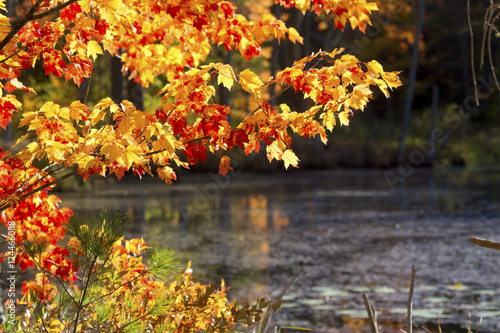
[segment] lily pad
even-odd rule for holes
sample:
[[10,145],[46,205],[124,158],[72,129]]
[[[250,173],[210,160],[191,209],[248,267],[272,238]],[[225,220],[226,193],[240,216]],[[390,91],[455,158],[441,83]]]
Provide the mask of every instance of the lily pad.
[[481,303],[481,308],[489,310],[495,310],[495,311],[500,309],[500,302],[498,301],[493,301],[489,302],[485,302]]
[[321,305],[317,305],[311,306],[311,309],[314,311],[334,311],[339,308],[331,304],[319,304]]
[[482,290],[475,290],[474,292],[478,294],[485,295],[495,295],[496,293],[496,291],[494,290],[484,289],[480,289]]
[[378,294],[395,293],[396,291],[396,289],[390,287],[382,286],[383,287],[378,287],[373,290],[373,293]]
[[355,318],[368,318],[367,312],[364,310],[359,310],[347,309],[345,310],[339,310],[335,312],[335,314],[340,315],[344,315]]
[[[423,285],[415,287],[415,291],[435,291],[439,290],[439,288],[435,286]],[[406,292],[408,291],[407,289]]]
[[443,297],[428,297],[424,299],[425,302],[432,303],[444,303],[448,301],[448,299]]
[[364,293],[371,292],[371,288],[359,286],[360,287],[349,287],[348,290],[355,293]]
[[480,317],[483,318],[487,318],[487,317],[491,318],[494,317],[500,317],[500,311],[481,311],[480,313]]
[[320,299],[301,299],[303,300],[299,300],[299,302],[305,305],[313,306],[315,305],[324,304],[324,300]]
[[343,290],[333,288],[329,287],[314,287],[313,289],[318,292],[321,296],[330,297],[337,297],[346,296],[350,295],[350,293]]
[[283,295],[281,299],[284,301],[289,300],[294,300],[298,298],[297,295],[288,294],[284,294],[286,295]]
[[286,308],[294,308],[299,307],[299,304],[291,302],[292,303],[282,303],[280,307],[281,309]]
[[[443,313],[443,309],[413,309],[412,312],[412,316],[415,318],[438,319],[436,318],[447,318],[450,316],[448,315]],[[408,309],[404,308],[397,308],[395,309],[390,309],[389,311],[390,313],[399,314],[406,314]]]
[[449,286],[444,287],[448,290],[457,291],[464,291],[469,290],[469,288],[461,283],[456,283],[458,284],[454,284]]

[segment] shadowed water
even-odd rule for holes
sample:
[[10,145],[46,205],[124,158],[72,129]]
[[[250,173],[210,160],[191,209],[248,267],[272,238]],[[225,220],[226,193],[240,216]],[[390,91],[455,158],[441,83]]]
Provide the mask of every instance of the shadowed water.
[[143,236],[149,245],[162,245],[179,250],[187,260],[191,260],[196,275],[206,282],[223,279],[232,287],[231,296],[244,300],[262,296],[274,297],[302,269],[306,269],[285,294],[282,308],[274,317],[274,324],[288,326],[303,326],[326,332],[368,332],[362,293],[368,293],[377,310],[380,326],[384,326],[384,332],[398,332],[405,324],[407,297],[412,263],[418,268],[413,308],[414,320],[420,328],[436,332],[438,320],[445,332],[462,332],[469,323],[477,329],[481,317],[481,332],[498,332],[500,309],[498,268],[500,263],[500,253],[470,243],[467,238],[474,236],[500,241],[500,170],[463,171],[459,170],[431,171],[416,171],[394,183],[394,177],[383,170],[336,170],[331,171],[298,171],[270,174],[250,174],[235,172],[225,177],[215,174],[185,173],[174,186],[167,186],[149,179],[124,181],[113,184],[95,181],[91,190],[80,193],[62,193],[63,203],[78,213],[93,211],[97,206],[128,212],[131,220],[130,236]]

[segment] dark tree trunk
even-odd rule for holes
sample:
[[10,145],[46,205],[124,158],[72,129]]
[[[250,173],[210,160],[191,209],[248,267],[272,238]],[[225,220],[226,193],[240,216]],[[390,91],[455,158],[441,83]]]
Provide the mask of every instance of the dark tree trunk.
[[128,80],[127,85],[127,99],[134,104],[135,107],[139,110],[145,111],[144,110],[144,97],[143,90],[142,86],[137,83],[133,80]]
[[[270,75],[274,78],[279,69],[280,46],[278,39],[273,39],[273,47],[271,59],[270,64],[270,71],[271,71]],[[277,19],[280,19],[282,11],[282,7],[280,5],[276,5],[274,14]],[[276,94],[276,88],[274,83],[269,86],[269,92],[271,97]],[[274,109],[277,105],[276,97],[269,102]]]
[[429,151],[430,149],[429,157],[430,165],[433,166],[434,164],[435,157],[436,153],[436,130],[437,118],[439,107],[439,87],[436,83],[433,87],[432,104],[432,108],[433,112],[432,117],[431,131],[430,140],[430,146]]
[[403,120],[402,129],[399,147],[399,154],[401,157],[404,153],[405,147],[405,143],[407,136],[411,110],[413,102],[414,94],[414,87],[416,79],[418,69],[419,51],[419,43],[423,28],[424,13],[425,7],[425,0],[420,0],[419,7],[417,29],[415,38],[415,42],[413,47],[412,58],[412,62],[411,66],[408,86],[407,95],[405,102]]
[[124,80],[122,72],[122,63],[120,58],[116,56],[111,58],[111,75],[112,83],[111,94],[112,98],[115,103],[122,103],[124,92],[123,94],[124,86]]

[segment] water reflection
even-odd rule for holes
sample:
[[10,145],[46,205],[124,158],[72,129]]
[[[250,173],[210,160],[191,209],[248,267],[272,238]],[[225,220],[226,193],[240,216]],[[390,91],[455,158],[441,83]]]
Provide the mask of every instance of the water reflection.
[[[306,272],[289,291],[282,311],[276,316],[277,324],[306,326],[331,332],[334,326],[345,332],[358,332],[354,327],[366,323],[359,317],[365,312],[361,293],[368,292],[380,313],[380,321],[395,323],[386,332],[397,332],[405,317],[399,309],[405,309],[411,263],[420,267],[417,285],[430,288],[420,288],[414,304],[421,322],[434,323],[440,316],[442,324],[465,324],[469,321],[467,314],[494,313],[500,286],[495,275],[500,262],[497,254],[471,245],[467,240],[471,235],[493,239],[499,234],[500,172],[467,173],[460,171],[433,172],[425,171],[415,173],[392,192],[380,170],[344,170],[331,171],[292,172],[283,174],[247,174],[225,177],[213,174],[190,174],[180,178],[178,184],[169,187],[150,181],[137,182],[129,180],[111,185],[95,183],[93,192],[62,194],[63,202],[79,213],[100,207],[127,212],[131,219],[130,236],[143,236],[149,244],[175,248],[192,261],[198,276],[224,280],[232,286],[232,295],[244,300],[265,294],[273,297],[300,269],[305,268]],[[488,332],[487,325],[496,325],[485,317],[481,331]],[[467,290],[445,289],[460,282]]]

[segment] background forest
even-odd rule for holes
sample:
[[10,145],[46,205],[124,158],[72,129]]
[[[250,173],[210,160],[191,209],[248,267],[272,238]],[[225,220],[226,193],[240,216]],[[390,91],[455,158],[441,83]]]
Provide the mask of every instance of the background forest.
[[[419,2],[412,0],[377,1],[380,11],[372,16],[372,26],[368,26],[365,34],[346,25],[345,30],[336,29],[331,18],[310,13],[303,15],[296,9],[286,10],[269,0],[250,1],[238,0],[235,4],[252,19],[270,12],[295,28],[304,38],[305,44],[271,41],[263,47],[264,57],[250,61],[250,68],[266,77],[319,49],[330,51],[334,48],[342,47],[362,61],[376,59],[388,70],[402,70],[400,77],[405,86],[392,92],[388,100],[379,91],[364,113],[355,113],[350,127],[341,127],[329,134],[329,144],[325,147],[320,140],[297,138],[293,146],[301,161],[300,168],[361,167],[395,167],[407,161],[412,152],[420,152],[419,158],[409,162],[414,166],[447,166],[454,165],[471,167],[496,165],[500,156],[500,138],[495,135],[498,125],[494,122],[498,101],[498,94],[493,87],[489,64],[479,67],[479,53],[484,16],[489,1],[474,1],[471,5],[472,27],[476,37],[474,41],[476,75],[478,79],[480,107],[475,107],[471,63],[471,50],[466,1],[447,0],[429,1],[425,5],[422,32],[418,39],[418,65],[411,61],[417,33]],[[76,99],[88,99],[90,105],[107,96],[113,96],[116,102],[125,99],[133,101],[137,107],[152,113],[161,106],[161,98],[154,95],[167,81],[158,79],[146,90],[121,75],[119,58],[112,59],[108,54],[97,59],[92,77],[79,87],[54,76],[46,76],[41,65],[36,70],[26,71],[22,79],[37,91],[37,96],[24,94],[21,98],[26,110],[38,109],[45,101],[66,104]],[[231,93],[221,86],[218,94],[221,104],[232,105],[234,122],[255,110],[255,104],[244,90],[233,89]],[[222,46],[207,60],[228,62],[239,70],[249,65],[239,54],[228,53]],[[249,160],[232,156],[245,167],[256,170],[279,169],[281,164],[276,162],[269,164],[265,154]],[[289,89],[273,101],[278,104],[286,102],[294,110],[306,110],[307,101]],[[417,72],[407,130],[404,121],[405,107],[408,102],[409,76],[415,64]],[[498,42],[495,36],[491,46],[493,59],[498,58]],[[194,167],[216,169],[218,161],[205,163]],[[3,139],[8,140],[18,136],[11,127]],[[401,146],[401,136],[407,131],[405,144]],[[271,87],[270,96],[275,93]]]

